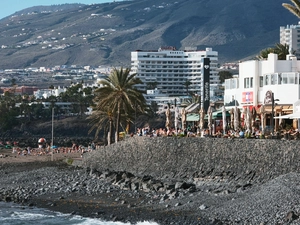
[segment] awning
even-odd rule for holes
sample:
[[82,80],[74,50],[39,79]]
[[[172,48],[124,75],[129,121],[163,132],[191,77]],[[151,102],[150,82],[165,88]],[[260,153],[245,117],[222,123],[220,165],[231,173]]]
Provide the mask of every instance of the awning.
[[192,112],[197,109],[199,109],[196,111],[199,111],[200,106],[199,105],[201,104],[197,103],[194,103],[185,108],[186,112]]
[[[212,113],[212,119],[219,119],[217,118],[222,119],[222,111],[216,111]],[[226,117],[230,117],[230,115],[229,111],[226,111]],[[205,115],[204,119],[208,119],[208,115]]]
[[197,113],[188,113],[187,116],[186,121],[199,121],[199,114]]
[[275,116],[274,119],[289,119],[290,114],[287,115]]
[[286,115],[285,115],[274,117],[276,119],[280,118],[285,119],[300,119],[300,112],[296,112],[298,113],[294,113]]
[[[292,111],[293,109],[293,105],[274,105],[274,112],[279,111]],[[272,109],[272,105],[265,105],[265,109],[266,113],[271,113]]]

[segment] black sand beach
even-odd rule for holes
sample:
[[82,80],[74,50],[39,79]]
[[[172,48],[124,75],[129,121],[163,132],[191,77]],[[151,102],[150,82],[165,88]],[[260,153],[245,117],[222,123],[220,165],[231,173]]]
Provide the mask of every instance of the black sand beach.
[[[197,180],[196,186],[180,181],[172,183],[156,180],[148,176],[138,177],[125,171],[99,171],[86,167],[77,166],[76,162],[81,160],[79,154],[69,155],[63,154],[54,156],[55,161],[51,161],[51,156],[14,156],[7,149],[4,158],[0,158],[0,199],[7,202],[11,201],[28,206],[45,208],[66,213],[99,218],[110,221],[121,221],[134,223],[138,221],[154,221],[161,225],[178,224],[196,225],[223,224],[257,224],[261,225],[274,224],[299,224],[300,206],[300,177],[296,167],[295,172],[291,171],[265,179],[261,179],[262,175],[251,174],[245,177],[229,176],[233,179],[226,179],[221,176],[206,175]],[[89,155],[94,158],[98,154],[105,154],[100,150]],[[106,149],[112,151],[121,151],[115,146]],[[139,184],[141,188],[135,188],[132,184]],[[284,143],[278,143],[279,148],[281,144],[286,146],[288,142]],[[269,172],[262,172],[268,177]]]

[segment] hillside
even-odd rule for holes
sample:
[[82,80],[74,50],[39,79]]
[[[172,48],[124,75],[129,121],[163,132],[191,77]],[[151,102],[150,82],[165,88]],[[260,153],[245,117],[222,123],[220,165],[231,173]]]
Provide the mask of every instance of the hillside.
[[9,17],[0,20],[0,69],[64,65],[87,65],[130,66],[130,52],[138,49],[149,50],[156,50],[161,46],[174,46],[181,51],[184,47],[197,46],[199,50],[209,46],[219,52],[219,63],[237,61],[258,54],[262,49],[273,46],[279,42],[279,27],[298,23],[297,18],[282,7],[282,0],[265,1],[257,0],[236,1],[232,0],[216,0],[212,1],[202,0],[167,0],[163,1],[157,0],[148,1],[144,0],[135,0],[91,5],[73,4],[59,5],[44,7],[39,6],[25,9]]

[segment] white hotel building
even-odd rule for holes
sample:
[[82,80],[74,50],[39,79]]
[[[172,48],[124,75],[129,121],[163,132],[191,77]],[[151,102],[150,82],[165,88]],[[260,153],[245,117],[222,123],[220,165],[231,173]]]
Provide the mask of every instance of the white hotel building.
[[285,44],[290,46],[295,53],[294,53],[299,60],[300,58],[300,22],[296,25],[287,25],[286,27],[282,26],[280,28],[280,43],[284,45]]
[[203,91],[203,58],[210,58],[210,78],[211,90],[220,83],[217,70],[218,52],[212,50],[212,48],[206,48],[205,50],[199,51],[195,48],[186,48],[184,51],[176,50],[172,47],[165,48],[161,48],[155,51],[148,51],[138,50],[131,53],[131,67],[132,73],[136,73],[138,78],[144,83],[138,86],[139,89],[146,91],[147,83],[157,82],[157,88],[160,92],[160,94],[171,97],[172,96],[187,96],[187,91],[184,83],[188,80],[192,84],[188,87],[188,91],[200,96]]

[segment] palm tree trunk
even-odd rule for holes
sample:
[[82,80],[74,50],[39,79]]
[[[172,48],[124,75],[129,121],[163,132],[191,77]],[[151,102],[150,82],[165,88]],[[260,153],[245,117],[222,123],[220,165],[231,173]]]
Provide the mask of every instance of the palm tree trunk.
[[120,117],[120,113],[121,103],[119,100],[118,105],[117,114],[116,125],[115,138],[115,142],[118,142],[119,140],[119,131]]
[[107,142],[109,142],[106,144],[110,145],[111,144],[112,136],[112,126],[113,128],[112,120],[110,120],[109,123],[109,130],[107,138]]

